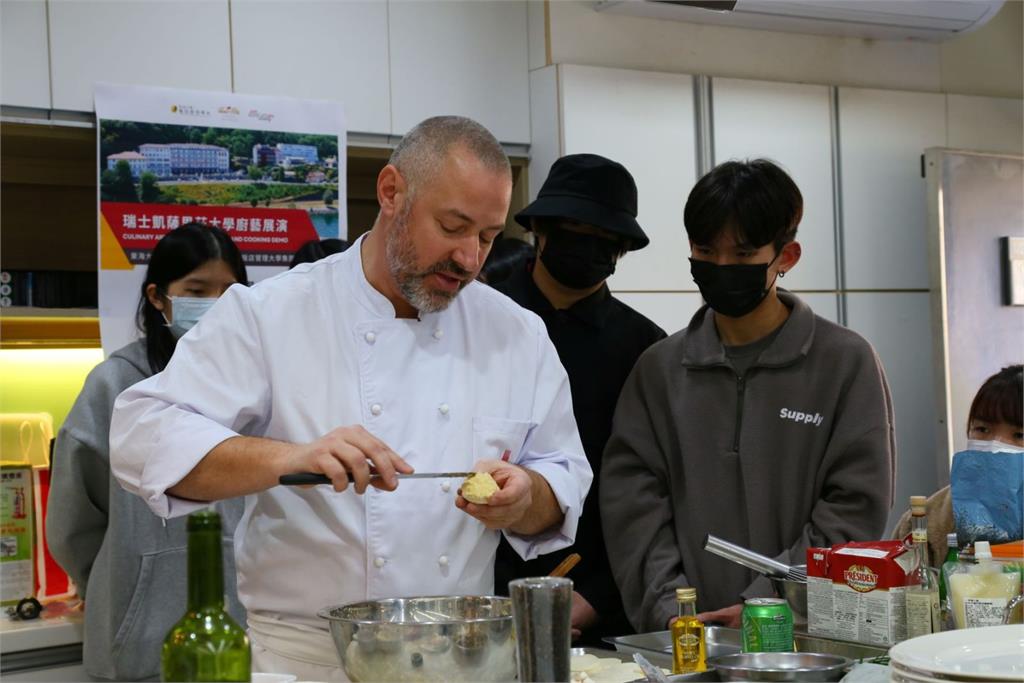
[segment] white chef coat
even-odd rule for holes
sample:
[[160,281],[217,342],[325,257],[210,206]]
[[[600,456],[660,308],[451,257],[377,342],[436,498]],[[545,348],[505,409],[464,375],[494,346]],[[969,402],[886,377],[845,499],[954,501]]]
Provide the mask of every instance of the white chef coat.
[[[421,472],[469,471],[477,460],[510,454],[510,460],[544,475],[565,514],[561,527],[532,538],[505,534],[525,559],[571,545],[592,476],[575,424],[567,376],[539,318],[485,285],[471,282],[443,312],[398,320],[391,302],[368,283],[361,266],[361,241],[345,252],[295,269],[250,287],[233,286],[180,342],[166,370],[126,390],[116,401],[110,434],[112,470],[124,488],[144,498],[159,516],[176,517],[203,506],[166,494],[216,445],[239,434],[308,443],[340,426],[361,424]],[[338,493],[326,485],[307,489],[281,486],[247,497],[246,510],[235,534],[239,597],[250,612],[323,629],[317,611],[328,605],[385,597],[448,594],[490,594],[493,590],[493,562],[499,535],[454,506],[459,480],[403,480],[396,492]]]

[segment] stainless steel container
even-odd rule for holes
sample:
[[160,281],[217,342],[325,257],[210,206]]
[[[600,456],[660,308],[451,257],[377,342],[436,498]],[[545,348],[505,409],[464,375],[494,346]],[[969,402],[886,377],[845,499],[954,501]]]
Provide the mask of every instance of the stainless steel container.
[[709,667],[713,666],[720,679],[734,681],[738,680],[751,681],[840,681],[853,661],[847,658],[835,655],[797,652],[759,652],[725,655],[708,662]]
[[[807,623],[807,582],[773,577],[769,577],[773,587],[779,597],[785,599],[794,613],[795,621],[802,623]],[[805,564],[798,567],[805,569]]]
[[424,682],[496,682],[514,680],[516,673],[516,651],[511,602],[509,598],[477,596],[444,596],[387,599],[327,607],[319,612],[320,617],[326,619],[343,667],[349,678],[359,683],[407,681]]
[[539,577],[518,579],[508,582],[518,638],[518,677],[521,682],[537,683],[564,682],[569,680],[571,672],[570,652],[571,644],[571,612],[573,584],[568,578]]

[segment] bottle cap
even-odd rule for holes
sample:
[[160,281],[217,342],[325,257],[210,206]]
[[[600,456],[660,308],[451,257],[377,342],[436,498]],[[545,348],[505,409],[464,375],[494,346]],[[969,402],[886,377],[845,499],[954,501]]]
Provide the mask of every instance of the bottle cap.
[[958,548],[958,538],[956,533],[947,534],[947,546],[953,548]]
[[913,516],[921,516],[926,514],[926,506],[927,498],[924,496],[910,496],[910,503]]
[[678,602],[691,601],[696,601],[696,589],[691,587],[692,588],[676,588],[676,598]]
[[219,515],[215,510],[206,509],[190,514],[187,521],[187,532],[198,531],[221,531],[221,520]]

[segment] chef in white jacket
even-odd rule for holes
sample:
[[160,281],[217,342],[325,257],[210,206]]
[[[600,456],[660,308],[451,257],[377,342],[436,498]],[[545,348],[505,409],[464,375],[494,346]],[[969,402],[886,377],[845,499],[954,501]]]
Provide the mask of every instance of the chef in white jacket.
[[[123,392],[116,403],[111,430],[111,465],[118,480],[164,517],[182,516],[212,500],[246,495],[246,510],[235,536],[239,595],[248,611],[254,670],[292,673],[305,680],[344,680],[333,644],[317,611],[326,605],[393,596],[492,593],[494,552],[501,532],[526,559],[570,545],[592,476],[577,433],[566,374],[539,318],[474,279],[506,219],[512,187],[509,163],[496,139],[478,123],[459,117],[438,117],[422,122],[403,139],[376,181],[380,212],[372,230],[345,252],[295,269],[250,288],[232,287],[180,343],[167,370]],[[470,504],[458,495],[460,480],[430,479],[397,481],[395,473],[474,470],[490,470],[501,487],[488,506]],[[277,486],[280,475],[305,471],[327,474],[334,485],[302,488]],[[371,469],[383,476],[370,482]]]

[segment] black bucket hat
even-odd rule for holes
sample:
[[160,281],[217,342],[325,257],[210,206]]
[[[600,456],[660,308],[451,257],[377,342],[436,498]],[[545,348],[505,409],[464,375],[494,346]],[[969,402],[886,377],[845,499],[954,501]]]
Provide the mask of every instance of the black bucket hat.
[[532,230],[530,218],[567,218],[606,230],[627,239],[629,250],[638,250],[648,245],[649,239],[636,221],[637,211],[637,189],[634,179],[624,166],[607,158],[593,154],[575,154],[562,157],[553,164],[536,200],[517,214],[514,219],[527,230]]

